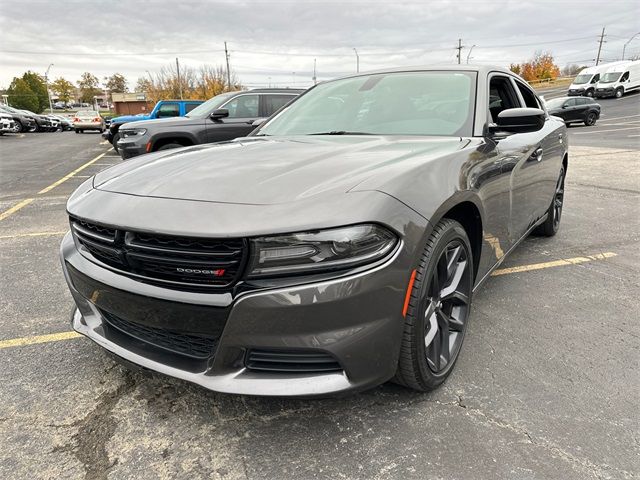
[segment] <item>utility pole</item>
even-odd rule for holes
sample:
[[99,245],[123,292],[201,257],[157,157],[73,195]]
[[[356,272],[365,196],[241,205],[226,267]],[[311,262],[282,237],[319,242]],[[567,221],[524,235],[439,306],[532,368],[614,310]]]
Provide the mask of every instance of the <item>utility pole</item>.
[[54,64],[50,64],[47,69],[45,73],[45,85],[47,90],[49,105],[50,109],[50,113],[53,114],[52,103],[49,87],[48,80],[48,76],[50,69]]
[[596,61],[596,66],[599,64],[602,46],[603,43],[605,43],[604,39],[605,35],[605,27],[603,27],[602,32],[600,36],[599,45]]
[[471,56],[472,51],[474,47],[476,47],[475,43],[474,45],[471,46],[466,59],[466,63],[469,64],[469,63]]
[[355,51],[356,59],[356,72],[359,73],[359,55],[356,48],[353,48],[354,53]]
[[461,64],[461,51],[464,47],[461,43],[462,39],[458,39],[458,45],[456,48],[456,49],[458,52],[456,56],[457,56],[458,64]]
[[317,59],[314,58],[313,76],[312,78],[314,86],[315,85],[317,84],[316,69],[316,65]]
[[624,44],[623,49],[622,55],[622,59],[623,61],[625,57],[625,53],[627,45],[636,37],[639,35],[640,35],[640,32],[639,32],[635,34]]
[[226,63],[227,74],[228,90],[231,90],[231,78],[229,62],[229,55],[227,47],[227,43],[225,40],[224,44]]
[[181,101],[183,98],[182,87],[180,75],[180,70],[178,57],[177,59],[176,57],[177,74],[177,78],[179,90],[179,94]]

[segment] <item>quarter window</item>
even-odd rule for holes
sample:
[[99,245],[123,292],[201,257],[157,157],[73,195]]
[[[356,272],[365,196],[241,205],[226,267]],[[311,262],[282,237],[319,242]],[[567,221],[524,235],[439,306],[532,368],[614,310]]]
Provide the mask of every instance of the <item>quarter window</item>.
[[241,95],[231,100],[220,108],[227,109],[229,112],[229,118],[255,118],[259,116],[259,95]]

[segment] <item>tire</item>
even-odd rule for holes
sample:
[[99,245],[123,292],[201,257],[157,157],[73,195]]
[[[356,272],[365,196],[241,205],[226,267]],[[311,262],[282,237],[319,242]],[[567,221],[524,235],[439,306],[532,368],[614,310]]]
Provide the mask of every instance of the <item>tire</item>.
[[624,94],[624,89],[621,87],[619,87],[615,92],[615,98],[621,98]]
[[589,112],[586,117],[584,123],[587,126],[592,126],[596,124],[597,118],[597,114],[593,112]]
[[172,149],[179,148],[183,147],[183,145],[176,143],[170,143],[162,146],[155,150],[158,151]]
[[590,89],[586,91],[585,96],[589,97],[593,97],[594,95],[594,90],[592,89]]
[[113,137],[112,141],[112,145],[116,153],[119,153],[117,145],[117,143],[120,138],[119,133],[116,133]]
[[555,235],[559,229],[564,199],[565,170],[563,165],[561,168],[553,198],[547,212],[547,219],[535,229],[533,233],[539,236],[544,236],[551,237]]
[[80,133],[79,129],[75,129],[75,133],[78,134]]
[[[441,385],[452,371],[460,352],[467,328],[472,298],[473,278],[473,257],[468,237],[463,227],[457,221],[444,219],[437,224],[427,241],[416,270],[405,318],[398,368],[393,381],[410,388],[420,391],[430,391]],[[441,347],[446,344],[448,347],[445,359],[445,352]]]
[[15,133],[21,133],[24,131],[24,127],[20,121],[16,120],[14,130],[15,128]]

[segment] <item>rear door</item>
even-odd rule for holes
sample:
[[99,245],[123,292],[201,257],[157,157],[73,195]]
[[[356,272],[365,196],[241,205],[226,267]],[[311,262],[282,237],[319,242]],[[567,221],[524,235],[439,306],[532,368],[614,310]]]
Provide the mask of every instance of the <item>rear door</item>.
[[260,117],[260,98],[259,94],[246,93],[238,95],[234,97],[221,106],[220,109],[226,109],[230,112],[228,117],[216,120],[207,119],[206,135],[208,143],[223,141],[246,136],[253,130],[252,123]]

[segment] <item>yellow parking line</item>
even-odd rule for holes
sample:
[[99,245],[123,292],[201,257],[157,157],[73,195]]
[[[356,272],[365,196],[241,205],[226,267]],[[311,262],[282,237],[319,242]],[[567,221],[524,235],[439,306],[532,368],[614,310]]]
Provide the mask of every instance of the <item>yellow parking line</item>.
[[38,192],[38,194],[42,194],[46,193],[73,177],[77,173],[78,173],[94,163],[98,160],[105,156],[107,152],[104,152],[93,159],[82,165],[60,179]]
[[0,221],[1,221],[10,216],[35,200],[34,198],[28,198],[24,200],[23,200],[17,204],[5,211],[0,214]]
[[63,235],[67,232],[63,231],[54,231],[52,232],[40,232],[26,233],[10,235],[0,235],[0,239],[8,239],[28,237],[50,236],[54,236]]
[[0,341],[0,349],[30,345],[34,344],[47,343],[58,341],[67,340],[81,337],[81,335],[73,331],[68,331],[59,333],[36,336],[18,338]]
[[508,274],[524,272],[537,270],[561,266],[574,265],[589,262],[596,260],[600,260],[616,256],[617,254],[610,252],[603,253],[589,256],[571,258],[534,264],[525,265],[501,269],[497,270],[492,273],[492,276],[496,276]]

